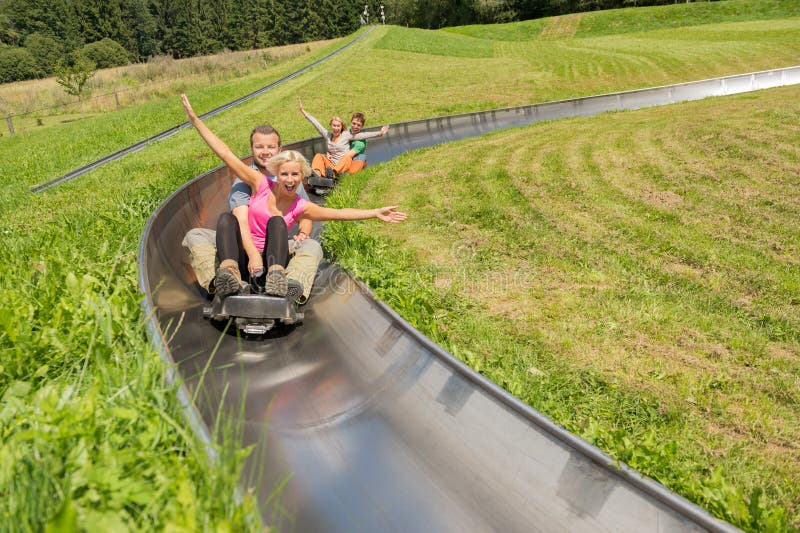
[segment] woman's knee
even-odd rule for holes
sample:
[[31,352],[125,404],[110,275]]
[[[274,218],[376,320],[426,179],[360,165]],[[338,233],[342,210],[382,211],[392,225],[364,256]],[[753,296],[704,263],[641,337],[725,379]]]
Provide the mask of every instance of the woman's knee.
[[227,233],[234,230],[238,227],[238,221],[234,215],[230,212],[225,211],[221,214],[218,219],[217,224],[217,231]]
[[286,233],[287,231],[286,223],[282,216],[273,216],[269,218],[267,225],[267,232],[270,234],[274,232],[282,232]]

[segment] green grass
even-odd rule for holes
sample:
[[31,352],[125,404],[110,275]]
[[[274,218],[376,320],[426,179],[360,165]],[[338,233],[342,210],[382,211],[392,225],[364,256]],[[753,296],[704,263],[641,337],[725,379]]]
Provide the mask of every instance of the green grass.
[[[800,4],[795,0],[725,0],[718,2],[707,2],[692,4],[681,3],[667,8],[660,6],[596,11],[572,15],[579,18],[580,23],[573,36],[580,38],[648,32],[655,30],[686,28],[723,23],[759,21],[768,21],[796,17],[800,17]],[[441,31],[491,41],[530,41],[542,38],[542,32],[548,25],[562,17],[555,17],[521,22],[490,25],[470,25],[443,29]]]
[[258,519],[252,493],[237,501],[235,495],[248,450],[241,451],[241,428],[223,425],[211,431],[216,439],[217,464],[209,465],[205,444],[187,427],[174,387],[164,384],[164,367],[145,335],[136,286],[135,251],[142,225],[166,188],[149,197],[123,197],[113,210],[78,202],[54,218],[54,225],[36,228],[21,237],[3,231],[0,259],[4,271],[0,307],[0,366],[2,398],[0,424],[0,531],[111,531],[171,529],[175,531],[255,529]]
[[798,305],[800,234],[800,177],[797,173],[800,141],[800,90],[796,87],[663,108],[542,124],[425,150],[348,179],[330,200],[337,205],[397,203],[412,216],[405,224],[388,230],[377,225],[330,224],[324,238],[332,253],[409,321],[477,370],[558,422],[621,460],[748,531],[793,530],[799,527],[800,494],[796,444],[800,439],[800,323]]
[[[473,261],[474,270],[449,272],[433,261],[423,286],[406,276],[408,261],[416,260],[417,235],[407,236],[405,250],[382,239],[363,247],[362,236],[330,233],[330,246],[348,242],[370,255],[354,270],[431,336],[516,395],[620,457],[746,527],[797,514],[797,492],[790,480],[799,478],[782,457],[796,443],[797,313],[797,255],[796,92],[770,92],[781,105],[765,105],[761,96],[739,96],[714,115],[715,101],[692,104],[684,116],[655,110],[543,125],[464,144],[421,151],[367,172],[360,179],[376,178],[371,198],[400,199],[415,220],[424,220],[431,256],[443,261],[464,257]],[[145,220],[171,191],[218,163],[194,133],[186,131],[42,194],[31,195],[27,189],[184,120],[177,97],[170,96],[140,107],[0,139],[3,168],[0,177],[0,366],[0,529],[40,530],[49,522],[91,530],[94,524],[123,522],[133,529],[252,529],[253,498],[236,499],[232,489],[244,458],[234,451],[237,427],[219,428],[223,464],[209,467],[203,449],[184,422],[173,389],[163,384],[164,365],[149,347],[138,302],[134,256]],[[472,46],[473,39],[392,27],[378,28],[351,51],[280,88],[210,120],[209,125],[240,154],[247,151],[247,133],[256,123],[273,122],[288,142],[315,134],[296,108],[296,97],[319,119],[363,109],[369,125],[681,81],[794,64],[800,51],[800,19],[784,19],[568,40],[492,43],[493,57],[471,57],[468,51],[431,52]],[[199,113],[266,84],[300,65],[297,57],[262,74],[188,92]],[[499,281],[484,277],[501,267],[517,288],[501,298],[483,298]],[[489,183],[504,211],[488,210],[470,194]],[[421,41],[417,53],[379,47],[406,36]],[[759,486],[765,492],[748,516],[727,501],[748,501]],[[743,125],[728,117],[751,103],[757,104],[752,121]],[[413,187],[415,176],[437,177],[436,194]],[[653,351],[665,354],[639,374],[633,364]],[[676,212],[668,191],[693,208],[691,218]],[[704,469],[709,457],[727,461],[718,475]],[[706,438],[710,451],[683,444],[688,438]],[[521,333],[522,342],[512,349],[497,341]],[[717,416],[714,427],[695,425],[704,416]],[[767,457],[755,455],[757,441]]]
[[582,37],[641,32],[661,29],[698,26],[722,23],[748,21],[769,21],[791,17],[800,17],[800,4],[795,0],[726,0],[719,2],[706,2],[695,5],[683,4],[673,6],[669,9],[658,7],[601,11],[584,14],[576,37]]
[[537,39],[550,20],[546,18],[519,22],[487,25],[471,25],[443,28],[441,32],[447,34],[457,34],[490,41],[528,41]]
[[493,57],[493,44],[489,41],[468,36],[454,35],[439,31],[408,28],[403,31],[390,31],[378,42],[377,47],[389,50],[422,54],[426,55],[477,58],[486,58]]

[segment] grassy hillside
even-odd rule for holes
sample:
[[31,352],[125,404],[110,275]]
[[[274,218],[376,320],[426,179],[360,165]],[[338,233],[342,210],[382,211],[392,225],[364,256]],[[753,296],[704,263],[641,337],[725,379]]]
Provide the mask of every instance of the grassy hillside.
[[[800,224],[800,127],[800,89],[793,87],[756,94],[530,126],[406,155],[363,176],[353,177],[333,201],[346,206],[358,195],[363,204],[397,203],[413,215],[406,224],[390,230],[371,225],[368,232],[345,224],[330,225],[325,242],[343,262],[413,323],[491,379],[573,431],[735,524],[752,530],[798,526],[800,464],[796,461],[800,436],[800,314]],[[763,507],[746,508],[759,493]]]
[[496,41],[527,41],[531,40],[574,37],[579,38],[647,32],[654,30],[696,27],[722,23],[762,21],[773,21],[800,16],[800,4],[795,0],[724,0],[717,2],[699,3],[695,5],[684,3],[666,7],[661,6],[596,11],[508,24],[475,25],[447,28],[441,31]]
[[[409,319],[508,390],[627,462],[748,529],[797,526],[796,452],[797,318],[797,92],[785,89],[752,96],[536,126],[450,147],[426,150],[367,171],[342,198],[355,203],[360,186],[373,179],[362,200],[397,199],[414,215],[406,236],[363,245],[361,236],[330,233],[330,243],[345,260],[342,243],[381,254],[382,274],[349,262],[394,305],[406,286],[407,259],[417,257],[417,223],[440,229],[419,240],[438,252],[428,259],[429,283],[411,298],[426,312],[403,311]],[[145,219],[171,191],[217,163],[194,133],[184,132],[46,193],[30,196],[27,189],[182,120],[178,98],[170,97],[135,108],[1,139],[0,210],[0,398],[0,529],[39,529],[49,520],[60,530],[101,524],[110,529],[253,529],[251,497],[238,501],[231,490],[246,452],[234,452],[235,427],[220,428],[222,464],[208,468],[203,447],[195,441],[142,328],[134,255]],[[389,27],[377,29],[353,50],[278,89],[208,122],[239,153],[247,152],[247,133],[255,123],[274,122],[288,141],[314,135],[295,107],[298,95],[319,119],[360,109],[368,113],[368,125],[785,66],[800,59],[800,23],[790,3],[774,3],[787,11],[770,22],[741,20],[694,27],[571,39],[512,41],[487,38]],[[268,83],[300,62],[294,59],[264,73],[189,92],[200,113]],[[517,284],[494,299],[494,285],[482,282],[493,272],[521,274]],[[472,193],[486,185],[502,211],[484,209]],[[464,249],[471,268],[447,271],[449,258],[462,259]],[[407,250],[392,260],[389,248],[400,240]],[[488,344],[487,338],[513,338],[508,347]],[[456,165],[453,149],[470,156]],[[433,200],[444,216],[425,206]],[[418,191],[421,178],[432,191]]]

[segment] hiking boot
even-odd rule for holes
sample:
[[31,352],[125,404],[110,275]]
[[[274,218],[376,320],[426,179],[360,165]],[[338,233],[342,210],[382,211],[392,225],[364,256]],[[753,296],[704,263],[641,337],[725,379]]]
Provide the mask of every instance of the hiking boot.
[[232,295],[239,294],[242,288],[242,280],[237,266],[226,265],[227,261],[224,261],[217,270],[213,281],[215,293],[222,298]]
[[265,281],[265,293],[268,295],[286,297],[288,290],[288,282],[286,276],[285,271],[281,269],[275,269],[267,273]]
[[287,283],[287,296],[290,300],[297,301],[303,296],[304,289],[303,285],[299,281],[290,279]]

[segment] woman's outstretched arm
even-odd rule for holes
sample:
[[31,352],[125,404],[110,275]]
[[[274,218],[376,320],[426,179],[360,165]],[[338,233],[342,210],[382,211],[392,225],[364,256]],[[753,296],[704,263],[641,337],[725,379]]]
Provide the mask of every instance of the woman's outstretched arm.
[[323,207],[317,205],[311,202],[306,202],[303,214],[304,216],[312,220],[320,221],[333,220],[340,220],[347,221],[377,218],[385,222],[396,223],[406,220],[407,214],[396,211],[398,206],[389,206],[373,209],[364,209],[348,208],[338,209]]
[[213,152],[220,157],[227,166],[241,179],[250,186],[253,191],[257,191],[264,177],[258,170],[254,169],[247,165],[231,151],[229,147],[212,132],[199,118],[194,111],[185,94],[181,94],[181,99],[189,121]]

